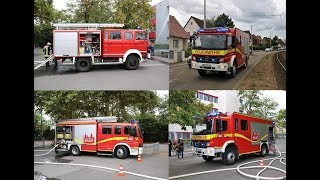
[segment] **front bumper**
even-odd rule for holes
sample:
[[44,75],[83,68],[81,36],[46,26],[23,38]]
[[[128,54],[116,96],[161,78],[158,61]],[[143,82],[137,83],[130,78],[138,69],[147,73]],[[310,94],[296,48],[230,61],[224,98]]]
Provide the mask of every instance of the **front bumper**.
[[210,156],[214,157],[217,155],[215,154],[221,152],[221,149],[217,149],[213,147],[201,148],[193,147],[194,153],[195,154],[198,156]]
[[202,63],[194,61],[192,61],[191,64],[191,68],[201,70],[214,71],[218,71],[227,72],[229,68],[230,67],[228,63],[221,63],[217,64],[211,63]]
[[132,148],[130,154],[130,155],[134,155],[143,154],[143,147],[139,147],[137,148]]

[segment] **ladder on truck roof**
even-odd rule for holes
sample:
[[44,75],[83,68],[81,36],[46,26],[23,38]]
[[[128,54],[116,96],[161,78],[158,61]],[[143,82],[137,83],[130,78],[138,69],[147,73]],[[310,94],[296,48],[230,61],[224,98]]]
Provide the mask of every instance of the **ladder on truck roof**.
[[83,118],[69,119],[59,120],[60,122],[65,121],[90,121],[105,122],[117,122],[117,117],[115,116],[108,116],[104,117],[91,117]]
[[55,30],[60,30],[77,29],[82,28],[87,29],[91,29],[108,28],[123,28],[124,26],[124,24],[114,23],[56,23],[52,25],[57,29]]
[[34,70],[38,69],[39,68],[45,64],[50,61],[53,61],[54,57],[54,56],[52,53],[48,58],[43,61],[34,61]]

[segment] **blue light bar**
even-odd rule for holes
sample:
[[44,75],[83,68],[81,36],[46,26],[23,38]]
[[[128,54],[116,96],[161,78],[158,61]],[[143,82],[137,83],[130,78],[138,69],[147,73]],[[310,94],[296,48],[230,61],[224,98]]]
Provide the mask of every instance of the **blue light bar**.
[[230,30],[226,27],[217,27],[216,30],[218,32],[227,32]]
[[133,119],[131,120],[130,121],[131,124],[135,124],[137,121]]
[[212,112],[214,113],[209,113],[208,112],[207,117],[212,117],[221,115],[220,114],[220,112]]

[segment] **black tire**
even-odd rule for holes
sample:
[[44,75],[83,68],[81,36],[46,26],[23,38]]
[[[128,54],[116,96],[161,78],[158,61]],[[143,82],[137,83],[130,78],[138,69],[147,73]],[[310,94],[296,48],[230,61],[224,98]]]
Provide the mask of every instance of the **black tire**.
[[212,156],[202,156],[204,160],[208,161],[212,161],[214,157]]
[[263,144],[261,147],[260,153],[259,153],[261,157],[263,157],[267,155],[268,153],[268,149],[266,144]]
[[70,149],[70,153],[74,156],[79,156],[81,154],[80,150],[78,146],[74,145],[75,146],[71,146]]
[[123,146],[120,146],[116,148],[115,153],[116,157],[118,157],[120,159],[124,159],[128,157],[128,153],[127,149]]
[[237,72],[237,65],[236,58],[233,63],[232,69],[230,74],[229,75],[230,78],[234,78],[236,76]]
[[54,66],[52,67],[56,70],[58,67],[58,62],[55,58],[53,61],[54,61]]
[[225,154],[224,152],[222,158],[224,164],[226,165],[230,165],[234,164],[237,159],[236,151],[232,148],[228,148],[225,150]]
[[126,60],[124,64],[126,69],[129,70],[134,70],[138,68],[139,66],[139,58],[135,55],[129,55]]
[[198,74],[201,76],[205,76],[206,75],[206,71],[204,70],[198,70]]
[[248,65],[248,57],[246,56],[245,62],[243,66],[242,67],[244,70]]
[[76,60],[76,65],[75,63],[76,69],[77,71],[82,72],[87,72],[91,70],[92,66],[91,59],[87,58],[78,58],[80,59]]

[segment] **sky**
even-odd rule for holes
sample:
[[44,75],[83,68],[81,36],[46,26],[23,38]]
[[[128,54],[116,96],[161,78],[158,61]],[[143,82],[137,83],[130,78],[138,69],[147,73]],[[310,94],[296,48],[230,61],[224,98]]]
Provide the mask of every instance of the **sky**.
[[[224,13],[230,17],[233,21],[236,27],[244,31],[246,30],[250,30],[252,24],[252,30],[253,34],[262,36],[262,37],[270,37],[270,32],[272,37],[277,36],[284,40],[286,36],[286,0],[206,0],[206,16],[211,18],[213,17],[217,18],[220,14]],[[169,4],[169,14],[174,16],[181,25],[183,28],[191,16],[201,19],[203,19],[204,15],[204,0],[170,0]],[[280,16],[278,15],[283,14]]]
[[[66,7],[66,2],[70,1],[68,0],[53,0],[54,7],[59,10],[65,9]],[[150,2],[151,6],[152,6],[164,0],[152,0],[151,4]]]
[[264,91],[260,91],[263,95],[265,97],[269,97],[276,101],[279,105],[276,111],[279,111],[281,109],[286,109],[286,91],[282,90],[262,90]]

